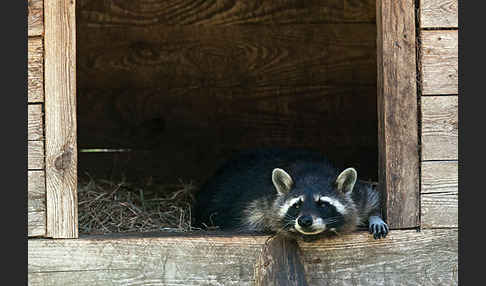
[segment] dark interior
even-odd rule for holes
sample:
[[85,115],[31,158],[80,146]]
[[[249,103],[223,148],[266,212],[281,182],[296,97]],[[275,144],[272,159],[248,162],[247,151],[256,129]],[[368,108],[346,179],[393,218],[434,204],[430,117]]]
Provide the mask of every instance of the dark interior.
[[[363,0],[298,1],[282,0],[264,1],[230,0],[197,1],[189,0],[106,0],[77,0],[77,88],[78,173],[105,176],[121,172],[133,179],[150,176],[161,182],[173,182],[180,179],[201,182],[213,173],[218,166],[236,151],[247,148],[276,146],[308,148],[323,151],[340,167],[354,166],[358,170],[359,178],[376,181],[377,177],[376,40],[375,1]],[[83,152],[93,149],[111,149],[111,152]],[[130,152],[119,152],[113,149],[130,149]]]

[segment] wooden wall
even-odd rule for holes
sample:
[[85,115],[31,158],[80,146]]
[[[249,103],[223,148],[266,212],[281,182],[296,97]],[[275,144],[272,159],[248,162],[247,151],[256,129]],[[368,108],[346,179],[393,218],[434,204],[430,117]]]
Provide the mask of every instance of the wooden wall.
[[[88,236],[73,240],[49,240],[45,239],[29,240],[28,267],[29,285],[254,285],[254,268],[267,237],[263,236],[165,235],[138,235]],[[374,240],[366,231],[344,236],[338,239],[327,240],[311,243],[300,243],[303,263],[309,285],[458,285],[457,229],[431,229],[420,232],[413,230],[393,230],[385,240]]]
[[56,238],[68,238],[77,237],[77,206],[76,193],[77,169],[76,156],[77,152],[76,141],[75,69],[74,14],[74,1],[28,0],[28,151],[28,236],[44,236]]
[[126,173],[159,177],[165,181],[179,179],[203,179],[235,150],[260,146],[291,146],[312,148],[330,152],[330,156],[348,166],[353,164],[364,179],[377,179],[376,52],[375,0],[290,1],[286,0],[262,1],[227,0],[205,1],[106,1],[82,0],[77,3],[77,26],[78,140],[79,148],[131,148],[137,150],[129,154],[80,154],[79,167],[81,174],[102,169],[106,171],[113,167],[114,161],[128,168]]
[[43,17],[43,0],[29,0],[28,4],[28,110],[28,169],[27,173],[28,179],[28,236],[44,236],[46,232],[46,210],[45,203],[46,195],[45,191],[44,134],[44,55],[44,43],[43,39],[44,31]]
[[[392,230],[385,240],[374,240],[365,232],[358,232],[335,239],[311,243],[301,243],[303,261],[310,285],[330,284],[335,285],[458,285],[457,172],[458,165],[457,148],[457,104],[458,100],[457,77],[457,0],[421,0],[418,21],[419,54],[417,65],[419,77],[419,129],[421,133],[421,230]],[[87,236],[72,240],[28,239],[28,277],[30,285],[62,285],[69,284],[84,285],[166,284],[177,285],[251,285],[256,260],[267,238],[263,236],[223,236],[213,235],[135,234],[137,235]],[[91,2],[90,10],[83,16],[103,23],[103,30],[127,24],[144,27],[157,23],[184,23],[193,28],[194,23],[204,24],[213,20],[224,26],[250,20],[256,23],[278,21],[282,15],[301,15],[304,4],[287,10],[280,7],[257,7],[243,6],[248,2],[226,1],[192,2],[193,6],[178,6],[171,2],[145,1],[144,10],[131,2],[112,1]],[[37,150],[44,147],[42,113],[43,107],[42,68],[37,67],[42,60],[42,52],[36,52],[43,39],[38,27],[30,23],[39,23],[36,1],[29,1],[29,173],[29,234],[42,235],[41,228],[45,233],[45,226],[31,230],[33,214],[41,212],[45,184],[42,153]],[[125,115],[144,116],[129,99],[119,96],[126,87],[102,88],[94,86],[85,89],[95,97],[106,97],[117,103],[104,115],[105,107],[91,105],[94,118],[118,115],[122,121],[121,110],[128,110]],[[336,16],[336,11],[350,11],[360,1],[344,1],[343,9],[319,9],[323,13]],[[138,58],[130,57],[112,62],[114,66],[107,70],[109,74]],[[305,13],[307,22],[319,21],[319,13],[312,13],[313,8]],[[103,13],[106,4],[119,13],[109,16]],[[174,103],[185,105],[192,102],[169,96]],[[182,109],[172,118],[187,118],[187,110]],[[274,70],[270,69],[268,74],[259,75],[256,79],[269,80]],[[150,103],[140,110],[150,110],[152,96],[140,97]],[[140,86],[141,94],[149,93],[155,89]],[[317,78],[289,77],[289,80],[314,80]],[[263,105],[258,108],[274,110],[275,104]],[[92,67],[106,59],[94,57]],[[181,93],[197,101],[197,96],[185,92]],[[257,18],[272,10],[276,15]],[[153,59],[150,52],[141,52],[145,58]],[[207,13],[193,13],[202,6]],[[240,95],[236,89],[227,100]],[[202,82],[206,84],[212,80],[208,75]],[[320,5],[318,1],[308,1],[309,5]],[[208,89],[219,91],[225,87],[212,87]],[[240,102],[239,108],[245,109],[244,100]],[[285,74],[288,70],[280,67],[279,72]],[[215,73],[226,77],[225,70]],[[197,89],[201,92],[205,86],[201,83]],[[154,102],[166,99],[155,96]],[[220,55],[215,48],[214,53],[216,59]],[[319,95],[322,87],[318,85],[316,89]],[[243,34],[236,34],[233,39],[237,39]],[[224,78],[230,83],[235,78]],[[342,5],[343,1],[336,1],[336,5]],[[175,57],[165,57],[166,62]],[[191,82],[192,78],[180,78]],[[253,84],[254,89],[263,87]],[[289,3],[275,1],[267,3]],[[153,124],[158,127],[156,117]],[[80,2],[87,6],[88,1]]]
[[421,47],[420,51],[421,91],[421,182],[421,224],[423,228],[449,227],[457,228],[458,224],[458,96],[458,31],[457,0],[421,0],[420,19],[420,39]]

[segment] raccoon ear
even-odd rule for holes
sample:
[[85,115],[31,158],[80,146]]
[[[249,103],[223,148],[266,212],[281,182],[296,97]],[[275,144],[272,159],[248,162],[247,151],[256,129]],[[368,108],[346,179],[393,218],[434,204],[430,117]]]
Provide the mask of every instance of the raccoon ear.
[[282,169],[278,168],[275,168],[272,173],[272,181],[279,194],[285,194],[289,192],[293,184],[293,181],[290,175]]
[[353,168],[348,168],[346,169],[340,173],[336,180],[336,186],[338,190],[344,193],[348,193],[348,192],[352,191],[357,179],[357,173],[355,169]]

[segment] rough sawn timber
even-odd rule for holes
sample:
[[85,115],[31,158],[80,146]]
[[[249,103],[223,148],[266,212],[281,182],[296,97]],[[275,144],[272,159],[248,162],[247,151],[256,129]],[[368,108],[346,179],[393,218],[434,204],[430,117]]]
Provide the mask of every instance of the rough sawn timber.
[[422,182],[421,195],[421,228],[452,227],[458,227],[458,161],[426,161],[422,163],[422,174],[421,178]]
[[43,41],[42,37],[28,37],[28,68],[27,72],[28,80],[28,103],[40,102],[44,102],[44,76],[43,65],[44,57],[43,59],[44,52]]
[[45,236],[46,231],[45,194],[45,175],[44,170],[36,170],[34,171],[28,171],[28,228],[28,236]]
[[420,0],[420,18],[421,28],[451,28],[458,27],[458,0]]
[[423,87],[422,94],[427,95],[452,94],[458,94],[458,30],[431,30],[431,31],[421,31],[421,61],[422,67]]
[[293,239],[281,236],[276,236],[268,239],[265,243],[255,266],[255,272],[254,276],[255,282],[255,286],[289,286],[293,285],[300,286],[307,286],[308,284],[306,280],[304,267],[302,263],[301,251],[297,242]]
[[122,26],[134,26],[145,27],[157,24],[180,26],[185,25],[214,26],[246,24],[286,24],[352,22],[360,23],[367,22],[373,22],[375,17],[375,0],[355,0],[299,1],[277,0],[250,1],[242,0],[222,0],[208,1],[174,0],[127,1],[111,0],[78,0],[80,21],[87,23],[93,27]]
[[44,30],[43,21],[44,16],[43,13],[43,0],[28,0],[28,35],[29,37],[34,36],[39,36],[43,35],[43,28]]
[[28,141],[27,144],[28,152],[27,156],[28,164],[27,163],[28,170],[39,170],[43,169],[45,165],[44,162],[44,142],[42,141]]
[[32,141],[35,140],[42,140],[43,138],[43,118],[42,105],[38,104],[28,104],[28,133],[28,140]]
[[458,160],[458,96],[428,96],[421,98],[422,126],[421,130],[422,144],[422,160]]
[[377,0],[377,63],[378,141],[379,155],[378,159],[379,183],[385,196],[386,208],[386,219],[392,228],[404,228],[417,227],[419,223],[419,166],[418,143],[418,128],[416,78],[415,11],[414,1]]
[[[254,283],[253,274],[254,266],[268,236],[194,236],[189,235],[153,236],[140,234],[136,236],[88,236],[73,240],[29,239],[28,244],[28,277],[30,285],[228,285],[250,285]],[[413,230],[392,231],[386,239],[374,240],[368,233],[359,232],[336,239],[311,243],[300,243],[303,261],[309,285],[401,285],[406,281],[407,285],[457,285],[458,248],[457,241],[458,229],[431,229],[420,232]]]
[[45,55],[45,139],[46,147],[45,154],[46,170],[47,236],[55,238],[74,238],[78,236],[77,215],[77,152],[76,121],[76,72],[75,1],[44,0],[45,22],[45,35],[44,39]]

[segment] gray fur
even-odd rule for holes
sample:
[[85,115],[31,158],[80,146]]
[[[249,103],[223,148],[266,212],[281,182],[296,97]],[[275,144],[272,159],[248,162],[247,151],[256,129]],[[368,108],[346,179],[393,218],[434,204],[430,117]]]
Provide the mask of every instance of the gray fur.
[[280,233],[304,239],[316,239],[322,236],[347,233],[356,229],[358,225],[368,223],[375,237],[384,237],[389,230],[380,216],[380,196],[372,184],[357,180],[357,172],[352,167],[340,172],[323,156],[313,151],[282,149],[266,149],[246,152],[223,165],[210,180],[204,184],[196,196],[196,204],[193,212],[195,227],[217,226],[224,230],[234,230],[270,233]]
[[[388,231],[388,227],[384,221],[380,218],[380,193],[374,188],[372,184],[360,181],[355,181],[356,183],[350,181],[353,185],[353,190],[343,193],[337,192],[333,194],[332,199],[336,200],[344,207],[344,211],[339,212],[344,215],[345,223],[340,227],[329,229],[329,232],[336,234],[344,234],[354,231],[360,225],[364,226],[368,221],[370,230],[373,230],[374,225],[381,224],[382,237],[384,237]],[[270,196],[262,199],[255,200],[248,204],[244,211],[244,216],[240,228],[248,231],[265,232],[286,233],[278,222],[282,219],[279,215],[282,207],[291,199],[282,196],[272,197]],[[304,195],[304,200],[307,199],[315,200],[315,196],[305,197]],[[291,235],[296,232],[293,228],[290,233]],[[320,218],[326,224],[326,218]],[[332,194],[327,194],[328,198]]]

